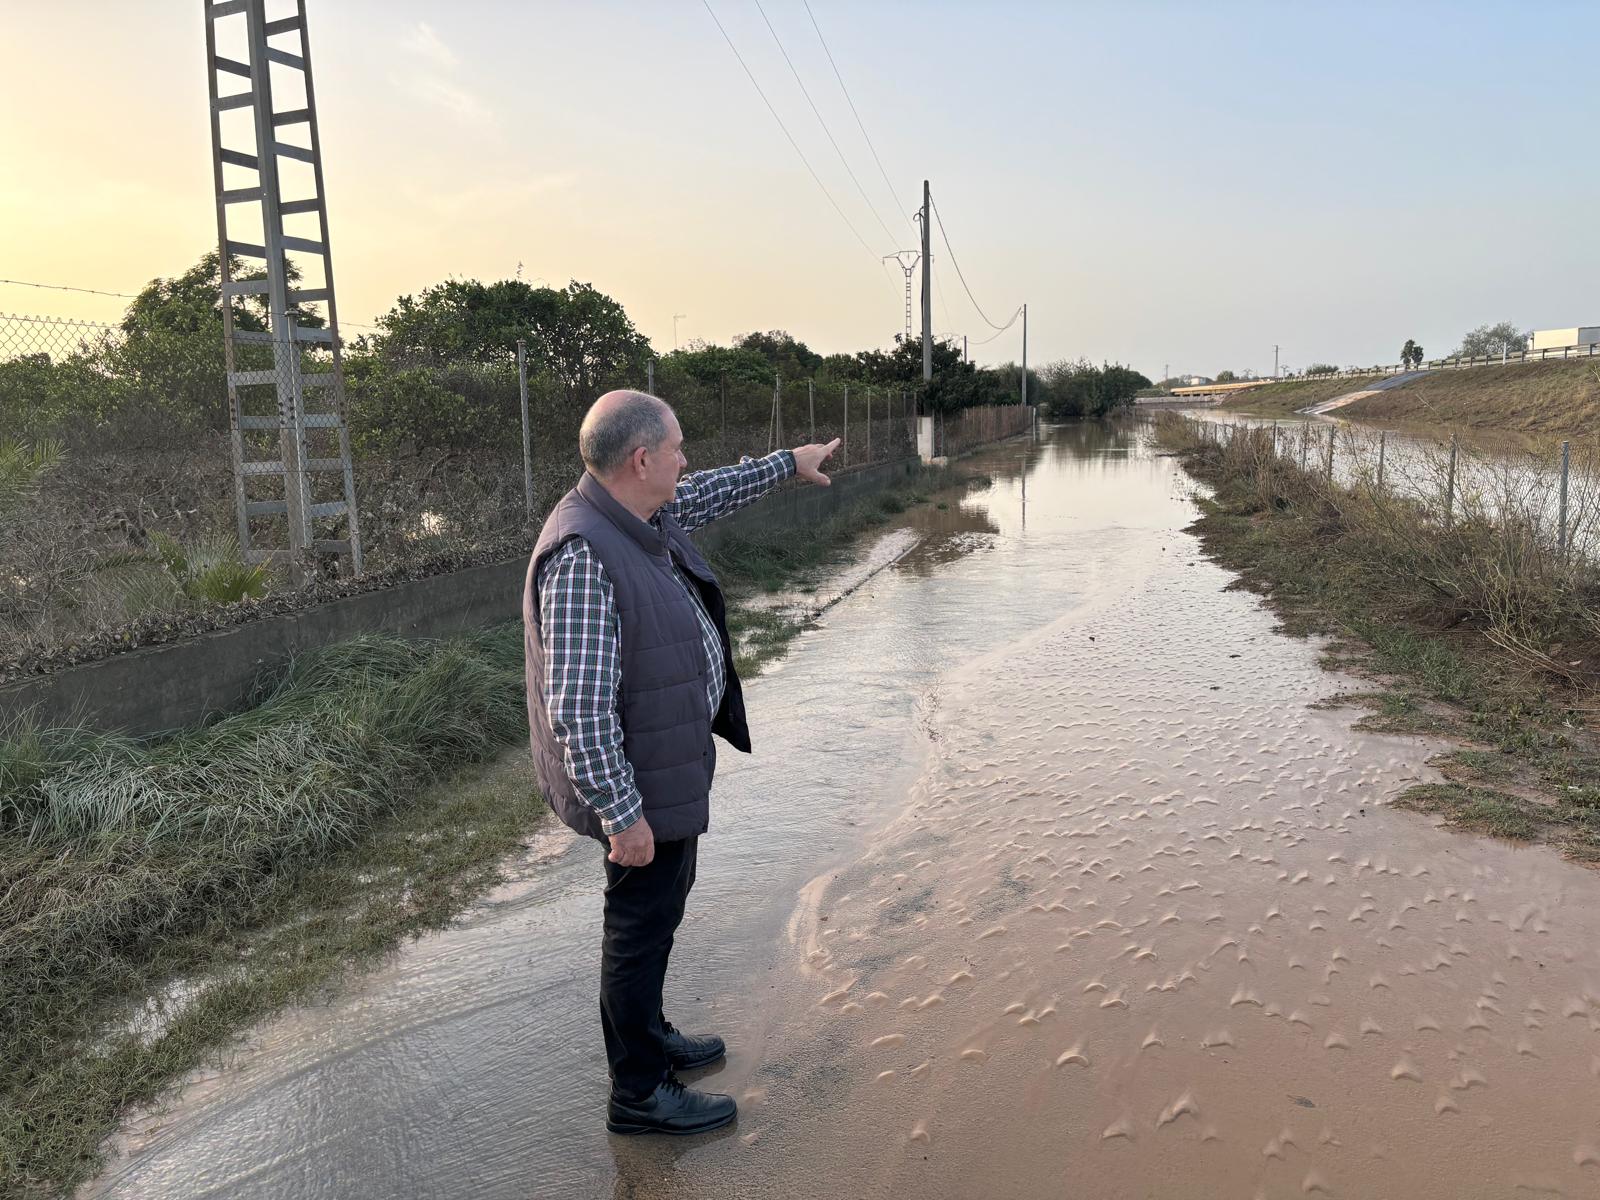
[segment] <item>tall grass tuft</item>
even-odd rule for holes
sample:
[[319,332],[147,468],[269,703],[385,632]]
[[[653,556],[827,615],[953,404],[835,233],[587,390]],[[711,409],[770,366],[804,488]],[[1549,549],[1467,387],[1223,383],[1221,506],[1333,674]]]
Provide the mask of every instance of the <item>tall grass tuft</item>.
[[300,658],[256,708],[150,745],[76,729],[44,731],[17,724],[0,734],[0,1013],[0,1061],[8,1065],[0,1101],[10,1105],[28,1093],[29,1081],[92,1027],[92,1017],[139,976],[146,951],[156,940],[216,925],[244,913],[281,878],[358,839],[377,821],[406,804],[423,785],[460,764],[484,759],[525,733],[519,629],[505,626],[467,639],[422,644],[373,634]]

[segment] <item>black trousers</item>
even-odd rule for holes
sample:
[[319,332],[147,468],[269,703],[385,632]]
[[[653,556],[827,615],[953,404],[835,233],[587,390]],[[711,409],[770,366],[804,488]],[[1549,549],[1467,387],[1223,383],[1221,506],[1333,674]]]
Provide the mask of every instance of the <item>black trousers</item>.
[[656,843],[653,861],[645,867],[624,867],[605,859],[606,878],[600,995],[600,1011],[614,1094],[621,1099],[640,1099],[654,1090],[669,1071],[664,1046],[663,986],[671,949],[695,876],[698,838]]

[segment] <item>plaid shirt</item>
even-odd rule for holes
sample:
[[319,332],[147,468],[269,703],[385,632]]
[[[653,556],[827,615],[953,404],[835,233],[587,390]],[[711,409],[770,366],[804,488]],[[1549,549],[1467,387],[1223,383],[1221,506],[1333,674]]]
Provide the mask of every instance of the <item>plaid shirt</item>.
[[[566,771],[582,801],[597,809],[605,835],[622,832],[642,815],[642,800],[625,754],[617,701],[623,674],[614,587],[586,541],[573,537],[542,566],[539,580],[542,639],[546,648],[545,696],[552,729],[564,752]],[[792,452],[782,449],[759,460],[745,458],[737,465],[689,474],[679,480],[674,500],[663,508],[689,532],[753,502],[796,471]],[[708,670],[707,701],[713,714],[719,709],[727,683],[719,632],[692,585],[674,562],[675,576],[690,598],[701,627]],[[660,526],[660,512],[650,522]]]

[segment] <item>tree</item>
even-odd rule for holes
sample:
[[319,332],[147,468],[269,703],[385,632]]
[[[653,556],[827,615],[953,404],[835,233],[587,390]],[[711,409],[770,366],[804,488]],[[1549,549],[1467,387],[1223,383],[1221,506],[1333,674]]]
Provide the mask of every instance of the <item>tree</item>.
[[1232,370],[1222,370],[1215,377],[1214,382],[1221,384],[1236,381],[1238,377]]
[[648,340],[638,332],[619,303],[587,283],[572,281],[564,289],[536,288],[516,279],[487,284],[474,280],[450,280],[425,290],[418,299],[405,295],[378,322],[381,331],[371,346],[380,357],[395,365],[434,366],[467,360],[485,364],[514,362],[517,339],[523,339],[534,365],[549,370],[563,385],[571,402],[585,405],[609,386],[643,385],[651,350]]
[[1338,373],[1340,369],[1337,365],[1325,363],[1313,363],[1304,370],[1303,374],[1307,376],[1333,375]]
[[[152,279],[129,304],[119,325],[122,338],[109,340],[100,350],[103,368],[124,387],[123,407],[187,424],[202,422],[218,430],[228,425],[219,253],[210,250],[179,276]],[[270,300],[264,293],[232,297],[230,305],[235,330],[250,332],[266,331],[270,316]],[[257,345],[235,345],[235,365],[240,369],[271,366],[271,350]],[[326,323],[318,312],[297,304],[290,309],[294,320],[303,327],[320,328]],[[234,281],[265,278],[265,268],[246,269],[237,257],[229,256],[229,274]],[[286,277],[291,284],[301,279],[297,267],[286,259]]]
[[776,372],[771,362],[757,351],[740,347],[725,347],[698,341],[681,350],[676,350],[662,359],[662,367],[680,370],[701,385],[714,386],[726,381],[730,383],[772,385]]
[[537,315],[530,346],[566,387],[570,401],[586,405],[606,389],[632,382],[638,387],[646,375],[646,365],[652,354],[648,340],[638,332],[620,304],[589,284],[573,281],[564,290],[539,289],[548,306]]
[[[157,278],[148,283],[129,305],[119,326],[129,336],[151,335],[163,332],[177,334],[202,334],[221,342],[220,255],[209,250],[191,269],[171,278]],[[264,293],[234,297],[232,304],[234,328],[246,331],[266,331],[270,301]],[[245,271],[240,258],[229,256],[230,278],[239,282],[266,278],[265,267]],[[326,322],[313,310],[297,304],[290,311],[301,326],[321,328]],[[293,261],[285,260],[286,279],[292,284],[302,278]]]
[[791,379],[812,377],[824,360],[821,356],[782,329],[766,332],[753,332],[734,337],[733,344],[736,349],[758,355],[770,365],[773,371]]
[[1420,365],[1423,359],[1422,347],[1412,339],[1407,339],[1402,349],[1401,360],[1401,365],[1408,369]]
[[1496,324],[1480,326],[1465,334],[1453,357],[1472,357],[1499,356],[1503,354],[1522,351],[1526,346],[1526,335],[1508,320]]
[[1103,364],[1097,367],[1084,358],[1076,361],[1064,360],[1049,364],[1042,372],[1043,391],[1041,401],[1052,419],[1101,418],[1132,402],[1140,390],[1151,387],[1151,380],[1136,371],[1118,364]]

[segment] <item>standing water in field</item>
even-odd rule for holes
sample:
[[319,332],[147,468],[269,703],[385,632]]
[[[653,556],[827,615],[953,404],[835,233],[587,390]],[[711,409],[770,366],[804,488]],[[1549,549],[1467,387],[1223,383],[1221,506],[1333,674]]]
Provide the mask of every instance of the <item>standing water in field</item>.
[[1453,834],[1383,803],[1428,774],[1424,741],[1351,732],[1352,713],[1312,708],[1347,683],[1318,669],[1316,646],[1275,635],[1271,616],[1198,553],[1186,479],[1136,431],[1070,426],[969,459],[996,482],[942,508],[922,505],[887,535],[916,545],[840,602],[749,690],[757,756],[724,755],[699,874],[668,982],[668,1015],[685,1029],[726,1034],[731,1058],[697,1083],[740,1097],[738,1126],[694,1140],[612,1138],[604,1132],[605,1066],[597,1023],[600,848],[552,834],[520,878],[322,1006],[295,1009],[256,1031],[227,1069],[194,1084],[171,1112],[131,1121],[94,1193],[113,1196],[846,1197],[1580,1196],[1599,1190],[1600,878],[1549,853]]

